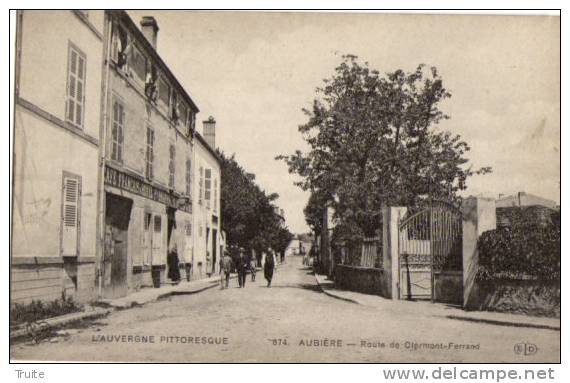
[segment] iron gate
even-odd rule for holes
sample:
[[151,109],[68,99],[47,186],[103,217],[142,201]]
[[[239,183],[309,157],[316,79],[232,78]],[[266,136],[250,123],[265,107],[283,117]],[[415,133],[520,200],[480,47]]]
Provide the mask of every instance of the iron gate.
[[462,217],[460,211],[452,205],[443,201],[432,201],[426,208],[414,214],[410,214],[399,223],[399,283],[400,299],[434,299],[434,275],[439,272],[446,271],[462,271]]

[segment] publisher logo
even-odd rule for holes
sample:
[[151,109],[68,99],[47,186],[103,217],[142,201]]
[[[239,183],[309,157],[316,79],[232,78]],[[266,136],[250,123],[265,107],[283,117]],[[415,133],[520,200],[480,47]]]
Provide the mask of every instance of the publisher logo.
[[538,347],[534,344],[526,342],[523,342],[515,344],[514,348],[514,352],[518,355],[523,355],[527,356],[536,354],[538,350]]

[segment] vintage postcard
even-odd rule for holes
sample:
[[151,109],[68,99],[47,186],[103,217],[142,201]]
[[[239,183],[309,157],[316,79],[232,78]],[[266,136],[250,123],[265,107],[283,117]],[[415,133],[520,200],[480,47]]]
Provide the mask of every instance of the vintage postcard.
[[10,274],[10,361],[293,363],[333,362],[396,363],[559,363],[561,346],[560,55],[560,16],[356,12],[101,10],[20,10],[15,13],[13,149]]

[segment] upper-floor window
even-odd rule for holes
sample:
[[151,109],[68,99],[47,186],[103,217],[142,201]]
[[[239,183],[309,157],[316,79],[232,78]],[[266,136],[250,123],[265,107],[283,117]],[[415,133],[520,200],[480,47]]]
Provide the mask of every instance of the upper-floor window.
[[147,59],[137,47],[133,45],[130,50],[129,66],[132,71],[133,76],[140,84],[144,84],[146,80],[147,64]]
[[186,169],[185,178],[186,194],[189,196],[191,196],[191,176],[192,172],[191,161],[192,160],[188,159],[186,161]]
[[179,115],[179,120],[180,124],[183,128],[184,133],[186,134],[186,128],[188,125],[188,108],[186,104],[182,101],[179,101],[179,107],[178,105]]
[[211,190],[212,174],[211,169],[206,169],[205,172],[205,196],[206,206],[209,210],[210,207],[211,195]]
[[195,129],[195,113],[190,110],[189,109],[188,124],[188,128],[187,135],[190,136]]
[[171,143],[169,150],[169,187],[173,189],[174,189],[175,183],[175,146]]
[[123,142],[124,132],[125,114],[124,105],[118,100],[114,100],[113,104],[112,123],[111,148],[111,159],[119,162],[123,162]]
[[163,77],[160,77],[158,83],[158,95],[159,103],[164,109],[168,110],[170,103],[170,87],[169,85]]
[[203,198],[203,194],[204,176],[204,170],[202,166],[200,166],[199,169],[199,201],[198,199],[199,204],[202,204]]
[[154,175],[154,131],[151,126],[147,126],[146,149],[146,158],[145,156],[146,164],[146,176],[148,179],[152,179]]
[[68,52],[68,66],[67,87],[66,110],[66,120],[74,126],[79,128],[83,127],[84,108],[85,100],[86,61],[85,55],[74,46],[70,44]]
[[213,211],[216,212],[217,212],[218,202],[218,180],[216,179],[214,179],[214,184],[213,203]]

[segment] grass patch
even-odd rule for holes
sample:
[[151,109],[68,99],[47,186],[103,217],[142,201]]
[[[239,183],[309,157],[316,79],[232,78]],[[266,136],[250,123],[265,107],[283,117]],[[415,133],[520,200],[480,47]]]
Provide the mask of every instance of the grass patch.
[[45,302],[34,300],[27,304],[16,304],[10,308],[10,327],[54,317],[80,311],[83,309],[82,305],[74,301],[72,297],[61,297],[63,298],[49,302]]

